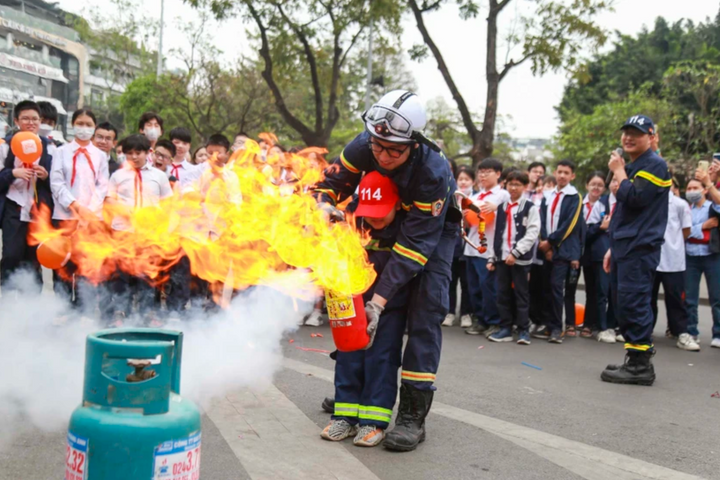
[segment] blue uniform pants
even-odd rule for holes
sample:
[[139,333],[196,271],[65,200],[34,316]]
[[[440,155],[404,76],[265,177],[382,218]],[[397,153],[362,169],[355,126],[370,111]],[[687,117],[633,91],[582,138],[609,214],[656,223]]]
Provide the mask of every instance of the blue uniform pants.
[[500,318],[497,306],[496,274],[487,270],[487,259],[479,257],[469,256],[466,261],[467,265],[468,288],[469,288],[471,306],[480,323],[487,325],[500,325]]
[[586,303],[584,322],[584,327],[594,331],[603,331],[609,328],[608,325],[608,305],[609,287],[610,279],[608,274],[603,269],[602,262],[593,261],[583,267],[583,272],[585,281]]
[[625,339],[625,346],[626,350],[647,351],[653,349],[652,336],[654,321],[651,305],[651,301],[655,272],[660,260],[660,248],[654,248],[632,253],[620,259],[612,257],[611,266],[611,290],[614,297],[615,314],[622,334]]
[[563,308],[565,305],[565,288],[570,268],[570,263],[562,260],[553,260],[551,264],[549,283],[551,292],[550,303],[551,306],[547,326],[551,331],[562,331],[563,327]]
[[688,332],[692,335],[699,335],[698,326],[698,315],[699,293],[701,279],[703,274],[705,275],[713,321],[713,327],[712,332],[713,338],[720,338],[720,254],[712,254],[705,256],[686,256],[686,290],[687,294],[686,299],[689,317],[688,326]]
[[664,272],[656,271],[652,297],[652,306],[654,321],[653,328],[656,324],[658,316],[658,299],[660,286],[662,283],[664,293],[668,326],[669,329],[674,336],[678,336],[684,333],[688,333],[688,317],[687,308],[685,302],[685,272]]
[[335,371],[335,408],[334,419],[342,418],[352,424],[371,425],[386,428],[390,421],[397,394],[397,372],[401,365],[401,356],[406,314],[404,309],[383,312],[373,346],[368,350],[349,352],[337,352]]

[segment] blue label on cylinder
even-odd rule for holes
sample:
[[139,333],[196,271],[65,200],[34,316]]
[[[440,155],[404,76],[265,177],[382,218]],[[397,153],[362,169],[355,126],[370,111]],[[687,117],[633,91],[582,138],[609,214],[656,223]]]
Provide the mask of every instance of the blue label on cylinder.
[[69,431],[67,435],[66,460],[65,475],[64,480],[85,480],[87,477],[88,466],[87,459],[87,455],[89,443],[88,439],[74,434]]
[[154,449],[153,480],[198,480],[200,472],[201,440],[201,433],[198,431],[188,437],[165,442]]

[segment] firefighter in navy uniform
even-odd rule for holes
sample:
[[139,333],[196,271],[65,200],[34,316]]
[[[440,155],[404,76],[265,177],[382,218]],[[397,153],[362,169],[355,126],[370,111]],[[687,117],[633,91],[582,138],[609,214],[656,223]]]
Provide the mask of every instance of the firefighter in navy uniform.
[[383,307],[407,284],[408,292],[406,324],[409,335],[402,360],[400,402],[395,428],[387,434],[384,444],[387,449],[402,451],[414,450],[425,438],[425,419],[431,407],[441,348],[441,324],[449,308],[448,296],[453,252],[459,229],[460,212],[454,202],[455,183],[449,163],[436,145],[421,134],[426,122],[426,114],[418,96],[408,91],[394,91],[385,95],[362,116],[367,130],[355,138],[326,172],[325,178],[315,190],[320,206],[332,215],[333,206],[353,194],[364,172],[376,171],[391,178],[398,188],[402,207],[406,212],[393,246],[391,257],[377,281],[372,299],[366,305],[369,334],[374,337]]
[[650,148],[655,129],[652,120],[643,114],[628,118],[622,128],[622,147],[632,161],[628,166],[618,153],[613,152],[608,166],[620,184],[617,194],[617,205],[610,222],[610,249],[604,258],[604,268],[610,274],[616,314],[625,343],[626,359],[624,365],[609,365],[601,374],[602,381],[625,384],[650,385],[656,380],[651,358],[654,354],[652,335],[654,321],[651,306],[651,298],[655,272],[658,266],[668,218],[668,197],[671,185],[671,177],[667,164]]

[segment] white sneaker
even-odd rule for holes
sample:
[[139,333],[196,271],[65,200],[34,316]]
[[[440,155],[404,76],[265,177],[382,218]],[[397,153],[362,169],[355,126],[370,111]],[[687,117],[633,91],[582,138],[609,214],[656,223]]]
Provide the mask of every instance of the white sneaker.
[[[693,339],[688,333],[683,333],[679,335],[679,336],[676,344],[678,348],[688,351],[696,351],[694,352],[700,351],[700,347]],[[720,339],[719,337],[717,346],[720,348]]]
[[303,326],[307,317],[302,317],[297,321],[297,325],[299,326]]
[[452,327],[455,322],[456,316],[453,314],[447,314],[442,324],[442,326]]
[[315,309],[310,315],[305,322],[306,327],[307,326],[312,326],[317,327],[323,324],[321,319],[322,313],[319,309]]
[[466,315],[462,315],[461,320],[461,328],[468,328],[472,326],[472,319],[471,315],[467,314]]
[[625,340],[622,334],[618,333],[617,333],[615,337],[616,341],[616,342],[623,343],[625,342]]
[[355,436],[358,430],[357,426],[349,424],[346,420],[342,419],[333,420],[325,427],[321,433],[321,438],[332,441],[341,441],[351,436]]
[[597,339],[599,342],[606,343],[616,343],[616,338],[614,330],[610,329],[602,331],[597,335]]
[[711,347],[716,348],[720,348],[720,338],[713,338],[711,342]]

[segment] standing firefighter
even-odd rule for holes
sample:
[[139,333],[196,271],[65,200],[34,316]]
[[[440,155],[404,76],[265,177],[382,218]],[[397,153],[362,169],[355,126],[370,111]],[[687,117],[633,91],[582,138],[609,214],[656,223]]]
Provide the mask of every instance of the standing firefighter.
[[637,115],[628,119],[622,127],[622,147],[632,160],[628,166],[617,152],[613,152],[608,166],[620,184],[617,193],[617,207],[613,213],[610,225],[610,249],[604,258],[604,267],[611,277],[611,289],[622,335],[625,339],[626,361],[622,366],[610,365],[602,372],[601,380],[612,383],[650,385],[655,381],[655,374],[651,359],[654,353],[652,334],[654,323],[651,301],[655,272],[660,262],[661,250],[667,225],[671,179],[667,164],[651,148],[651,142],[656,132],[651,119],[643,115]]
[[326,178],[316,189],[321,208],[332,213],[335,204],[353,194],[364,173],[376,171],[391,178],[398,188],[402,208],[406,211],[392,250],[392,255],[376,283],[373,297],[366,305],[369,334],[373,337],[377,330],[380,315],[387,304],[403,286],[408,285],[409,293],[406,307],[407,344],[403,355],[400,403],[395,428],[387,434],[384,444],[390,450],[409,451],[425,440],[425,419],[431,407],[441,348],[441,324],[448,310],[449,300],[448,295],[453,252],[459,229],[460,212],[455,208],[453,196],[456,186],[449,164],[437,146],[421,134],[426,122],[426,114],[418,96],[408,91],[394,91],[387,94],[363,115],[366,129],[347,146],[333,166],[326,171]]

